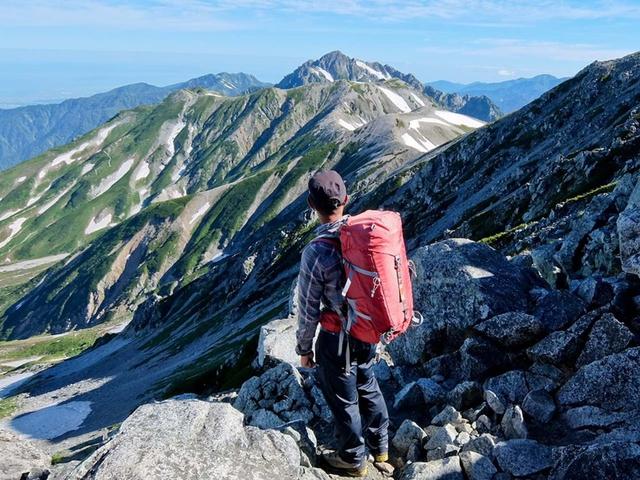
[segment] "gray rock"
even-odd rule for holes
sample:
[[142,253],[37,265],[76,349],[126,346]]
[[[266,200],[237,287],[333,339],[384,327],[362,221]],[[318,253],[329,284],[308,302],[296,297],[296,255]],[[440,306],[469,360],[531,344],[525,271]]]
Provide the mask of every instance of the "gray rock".
[[547,331],[554,331],[566,328],[573,323],[584,313],[585,309],[584,303],[580,298],[565,291],[554,290],[550,292],[541,299],[535,309],[535,315]]
[[425,402],[423,392],[420,386],[417,382],[410,382],[402,388],[399,392],[395,394],[393,407],[397,410],[405,408],[416,407],[414,406],[424,405]]
[[587,303],[592,306],[602,306],[612,301],[614,297],[613,287],[609,283],[604,281],[602,278],[588,277],[580,282],[574,292]]
[[462,416],[459,411],[454,408],[454,407],[449,405],[445,408],[431,420],[431,424],[438,426],[443,426],[450,423],[457,423],[462,421]]
[[416,383],[422,392],[424,403],[428,406],[440,403],[444,401],[447,396],[446,390],[438,383],[431,379],[421,378]]
[[259,377],[253,377],[243,384],[233,405],[247,416],[248,423],[252,424],[254,415],[258,414],[261,421],[275,422],[274,417],[263,412],[257,413],[262,410],[271,412],[284,423],[299,420],[307,422],[314,418],[314,403],[305,391],[302,377],[298,371],[292,364],[282,363],[277,366],[268,370]]
[[534,286],[535,278],[526,270],[509,263],[504,256],[486,245],[463,239],[448,239],[416,250],[412,258],[416,266],[417,279],[413,284],[416,307],[424,316],[425,321],[409,335],[404,335],[389,345],[389,350],[396,364],[418,364],[432,356],[433,347],[439,345],[444,333],[447,341],[461,341],[465,329],[495,315],[516,310],[527,310],[527,292]]
[[51,457],[39,448],[35,443],[18,437],[8,430],[0,429],[0,450],[2,453],[0,456],[0,478],[18,480],[24,472],[28,472],[43,471],[50,466]]
[[427,451],[426,459],[429,461],[439,460],[444,458],[453,456],[457,455],[460,449],[459,445],[453,444],[447,444]]
[[373,368],[376,379],[381,382],[386,382],[391,380],[393,376],[391,369],[389,365],[385,359],[381,359],[376,362]]
[[520,312],[510,312],[495,316],[475,326],[474,329],[478,332],[494,341],[503,347],[512,348],[530,345],[536,342],[543,332],[543,328],[542,324],[536,317]]
[[301,467],[300,472],[300,476],[299,474],[298,480],[331,480],[330,475],[323,470],[319,468],[315,468]]
[[509,405],[506,410],[500,425],[504,434],[507,439],[522,439],[527,438],[528,432],[524,420],[523,412],[519,406],[515,405]]
[[493,464],[490,459],[474,451],[464,451],[459,453],[459,456],[462,466],[466,475],[469,480],[492,480],[493,476],[497,473],[497,469]]
[[473,438],[466,444],[462,447],[462,451],[471,451],[476,452],[493,460],[494,456],[494,449],[497,442],[497,437],[488,433],[484,433],[476,438]]
[[504,442],[499,442],[494,449],[496,459],[501,469],[517,477],[526,476],[545,471],[551,467],[552,463],[552,449],[533,440],[518,439]]
[[632,480],[640,478],[640,446],[634,443],[614,443],[603,445],[599,444],[584,446],[576,445],[558,449],[554,453],[554,466],[549,476],[549,480],[572,480],[595,479],[620,480]]
[[454,426],[450,425],[446,425],[444,426],[436,428],[426,444],[425,447],[426,450],[430,450],[435,449],[439,447],[443,447],[448,444],[453,444],[458,434]]
[[278,429],[283,425],[283,421],[276,414],[271,411],[263,409],[261,409],[254,411],[249,422],[248,423],[249,425],[264,429]]
[[640,408],[640,347],[634,347],[620,353],[611,355],[582,367],[558,392],[557,399],[561,405],[569,406],[578,405],[594,405],[611,411],[622,410],[635,410]]
[[553,332],[536,344],[527,350],[527,354],[531,360],[537,362],[550,363],[554,365],[564,365],[571,362],[577,355],[580,345],[580,339],[578,335],[565,331]]
[[489,379],[485,382],[485,390],[489,390],[496,394],[504,403],[520,403],[523,401],[529,390],[527,385],[525,372],[520,370],[513,370]]
[[487,411],[487,404],[488,403],[484,402],[477,406],[478,407],[468,409],[463,412],[462,416],[470,422],[476,421],[478,417]]
[[484,390],[484,398],[487,404],[495,413],[500,415],[504,414],[506,408],[504,404],[500,399],[493,391],[489,390]]
[[457,358],[458,362],[453,364],[447,373],[451,377],[460,380],[482,378],[490,371],[500,369],[509,364],[509,360],[506,354],[497,348],[490,342],[480,338],[470,337],[465,340],[457,353]]
[[300,451],[294,439],[280,432],[244,426],[242,413],[226,403],[213,403],[197,400],[168,400],[162,402],[143,405],[124,421],[119,431],[113,439],[97,450],[84,461],[68,476],[68,480],[120,480],[126,478],[215,478],[223,480],[238,480],[247,478],[247,472],[251,472],[251,478],[262,478],[297,479],[301,460]]
[[406,418],[401,425],[394,436],[391,443],[401,456],[405,456],[410,446],[415,443],[422,444],[422,440],[426,437],[426,434],[420,426],[414,422]]
[[455,443],[455,445],[461,447],[468,443],[471,439],[469,433],[465,431],[461,431],[456,438]]
[[481,385],[474,381],[466,381],[455,386],[447,395],[447,402],[457,409],[462,410],[474,406],[476,406],[482,402],[483,392]]
[[552,418],[556,410],[556,406],[554,401],[550,394],[545,390],[533,390],[527,394],[522,405],[522,410],[539,422],[544,424],[549,422]]
[[493,426],[490,419],[485,415],[480,415],[476,421],[475,422],[475,427],[479,433],[489,433],[493,430]]
[[259,367],[272,367],[281,362],[287,362],[299,368],[299,358],[292,347],[296,345],[296,339],[297,319],[294,317],[274,320],[261,327],[258,344],[258,355],[257,359]]
[[547,392],[553,392],[559,387],[559,383],[555,380],[544,375],[533,373],[528,370],[525,374],[526,381],[528,386],[530,390],[543,390]]
[[421,444],[417,443],[412,443],[407,450],[406,455],[405,453],[405,458],[407,462],[415,462],[423,460],[424,454]]
[[633,337],[633,333],[622,323],[617,320],[612,314],[605,314],[594,324],[588,339],[582,352],[578,358],[575,366],[580,367],[611,354],[618,353],[626,348],[629,344]]
[[619,238],[620,254],[622,262],[622,268],[625,272],[637,275],[640,275],[640,181],[638,181],[629,199],[626,207],[622,213],[618,216],[617,223],[617,230]]
[[452,456],[437,460],[426,462],[419,462],[413,463],[404,468],[398,480],[464,480],[462,468],[460,460],[457,456]]
[[570,429],[578,429],[590,427],[608,427],[615,424],[624,422],[627,418],[629,414],[621,413],[609,412],[600,408],[592,406],[584,406],[569,409],[562,415]]

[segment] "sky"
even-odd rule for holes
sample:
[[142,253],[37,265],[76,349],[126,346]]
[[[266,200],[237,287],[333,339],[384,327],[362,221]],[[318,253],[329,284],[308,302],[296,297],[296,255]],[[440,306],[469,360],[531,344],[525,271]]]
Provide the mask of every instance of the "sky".
[[640,0],[466,0],[217,0],[0,0],[0,107],[52,101],[91,94],[133,82],[167,85],[208,73],[244,71],[273,84],[302,63],[336,49],[363,60],[385,62],[426,82],[441,79],[465,83],[476,81],[494,82],[546,73],[570,77],[592,61],[616,58],[640,49]]

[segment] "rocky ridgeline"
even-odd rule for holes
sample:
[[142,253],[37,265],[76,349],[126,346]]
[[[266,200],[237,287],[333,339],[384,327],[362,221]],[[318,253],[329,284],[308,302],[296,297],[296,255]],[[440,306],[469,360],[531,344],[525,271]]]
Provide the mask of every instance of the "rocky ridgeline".
[[[590,478],[631,479],[640,477],[640,348],[637,337],[638,305],[637,273],[639,268],[637,241],[640,224],[640,186],[635,186],[617,219],[615,240],[622,255],[620,273],[605,278],[588,276],[570,282],[571,289],[555,289],[542,277],[527,253],[510,259],[486,245],[463,239],[450,239],[417,249],[412,255],[417,271],[414,288],[417,305],[426,321],[390,345],[375,367],[391,412],[391,461],[395,467],[394,478],[404,480],[449,479],[473,480],[542,479],[564,480]],[[139,407],[122,425],[118,434],[71,471],[57,478],[79,479],[163,478],[270,479],[328,479],[318,453],[333,446],[332,417],[312,371],[298,369],[292,350],[296,319],[294,314],[263,327],[256,362],[259,374],[245,382],[238,391],[202,400],[189,395]],[[383,478],[386,474],[370,465],[368,478]]]

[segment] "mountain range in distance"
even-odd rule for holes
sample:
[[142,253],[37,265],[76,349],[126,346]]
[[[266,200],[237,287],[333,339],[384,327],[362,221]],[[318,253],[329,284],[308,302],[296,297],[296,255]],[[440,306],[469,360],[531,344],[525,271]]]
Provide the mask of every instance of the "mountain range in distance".
[[559,78],[546,74],[542,74],[529,78],[521,78],[494,83],[476,82],[465,84],[441,80],[427,83],[427,85],[446,93],[457,93],[461,95],[480,96],[487,96],[505,113],[510,113],[521,108],[552,88],[565,81],[568,77]]
[[[143,105],[159,103],[171,93],[184,88],[202,88],[230,96],[242,95],[271,85],[245,73],[220,73],[206,75],[183,82],[163,87],[140,83],[127,85],[88,97],[65,100],[61,103],[32,105],[9,109],[0,109],[0,171],[20,162],[37,156],[49,149],[66,144],[100,125],[121,111]],[[309,60],[281,80],[275,87],[287,89],[310,83],[326,83],[341,79],[359,82],[377,82],[395,78],[404,82],[433,100],[444,109],[476,118],[486,122],[495,120],[532,100],[561,80],[548,76],[542,76],[495,84],[475,84],[465,85],[442,81],[425,85],[410,73],[403,73],[388,65],[351,58],[339,51],[333,51],[315,60]]]
[[269,85],[247,73],[223,73],[209,74],[179,83],[162,87],[141,83],[130,84],[88,97],[69,99],[60,103],[32,105],[9,109],[0,109],[0,169],[5,169],[20,162],[36,156],[51,148],[63,145],[84,134],[108,120],[121,111],[142,105],[159,103],[172,92],[186,88],[200,87],[230,96],[240,95]]

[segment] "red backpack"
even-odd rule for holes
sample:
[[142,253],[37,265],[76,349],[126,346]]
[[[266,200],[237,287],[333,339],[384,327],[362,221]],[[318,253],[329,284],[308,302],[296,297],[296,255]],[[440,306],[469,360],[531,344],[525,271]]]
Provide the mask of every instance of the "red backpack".
[[[346,278],[346,282],[342,292],[348,307],[347,318],[340,319],[342,331],[361,341],[374,344],[380,341],[386,344],[405,332],[413,322],[419,323],[422,317],[418,312],[414,312],[410,270],[403,236],[401,217],[397,212],[369,210],[357,215],[348,217],[339,230],[340,242]],[[329,322],[338,320],[332,311],[330,318],[326,318]],[[334,241],[320,237],[316,241]]]

